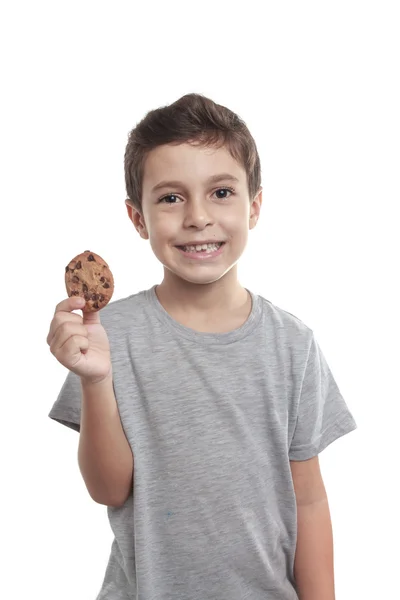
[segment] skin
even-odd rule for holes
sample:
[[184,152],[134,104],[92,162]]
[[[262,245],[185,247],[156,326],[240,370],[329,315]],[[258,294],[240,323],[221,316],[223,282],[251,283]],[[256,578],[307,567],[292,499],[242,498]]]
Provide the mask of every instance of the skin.
[[[128,214],[140,236],[149,241],[155,255],[164,267],[164,279],[155,291],[161,303],[171,316],[183,324],[201,331],[227,331],[239,327],[246,321],[251,309],[251,297],[238,280],[237,264],[247,245],[249,232],[256,226],[260,213],[262,201],[262,189],[250,200],[245,169],[231,155],[226,147],[212,148],[184,143],[179,145],[162,145],[151,151],[147,157],[144,168],[142,199],[142,215],[126,200]],[[198,261],[186,259],[175,246],[194,241],[226,241],[223,253],[212,261]],[[229,174],[238,181],[232,181],[228,177],[212,183],[208,179],[219,174]],[[176,182],[156,190],[152,189],[164,181]]]

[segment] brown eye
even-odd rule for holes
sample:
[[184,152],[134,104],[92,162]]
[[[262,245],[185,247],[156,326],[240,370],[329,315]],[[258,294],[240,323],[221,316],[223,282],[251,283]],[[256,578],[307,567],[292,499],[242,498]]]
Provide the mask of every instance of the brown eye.
[[[230,196],[233,192],[233,190],[229,188],[221,188],[217,190],[216,190],[215,194],[216,194],[218,199],[226,199],[230,197]],[[221,191],[224,194],[228,193],[230,195],[220,195]]]

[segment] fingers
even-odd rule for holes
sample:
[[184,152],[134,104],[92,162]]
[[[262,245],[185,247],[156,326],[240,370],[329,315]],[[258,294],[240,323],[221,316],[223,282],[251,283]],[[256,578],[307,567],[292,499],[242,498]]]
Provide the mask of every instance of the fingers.
[[62,301],[57,305],[55,311],[46,340],[47,343],[54,354],[53,350],[58,351],[68,338],[74,335],[82,335],[87,338],[88,332],[86,328],[78,329],[85,325],[101,324],[99,312],[83,312],[83,317],[72,311],[82,309],[85,305],[85,301],[82,297],[73,296]]
[[71,297],[63,300],[56,306],[55,313],[62,311],[71,312],[74,310],[82,309],[85,304],[85,300],[83,298],[76,296]]
[[70,323],[82,324],[82,318],[80,315],[73,313],[66,313],[61,311],[57,311],[51,323],[48,335],[46,340],[48,345],[51,344],[54,336],[59,327],[61,327],[65,323],[69,322]]
[[73,369],[82,358],[82,353],[84,354],[87,350],[89,346],[88,338],[80,335],[74,335],[70,337],[59,347],[51,346],[51,351],[58,361],[69,369]]
[[65,344],[72,338],[78,337],[86,340],[86,342],[84,343],[86,350],[88,346],[88,332],[86,327],[81,323],[68,321],[63,323],[57,328],[49,342],[51,352],[55,354],[64,347]]
[[71,311],[76,310],[84,306],[84,299],[75,296],[65,299],[57,305],[55,311],[53,319],[51,323],[48,335],[46,341],[49,346],[56,330],[61,324],[67,320],[74,320],[78,319],[82,322],[82,318]]
[[[85,305],[85,301],[82,297],[74,296],[64,300],[57,305],[55,313],[56,314],[60,312],[63,313],[68,312],[70,313],[74,310],[81,310]],[[99,324],[101,323],[99,311],[94,311],[92,312],[83,312],[83,322],[86,324]]]

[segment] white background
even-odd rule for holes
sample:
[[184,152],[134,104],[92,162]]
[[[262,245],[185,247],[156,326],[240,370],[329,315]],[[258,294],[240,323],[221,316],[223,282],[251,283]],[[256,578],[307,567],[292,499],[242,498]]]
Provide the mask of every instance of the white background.
[[64,267],[74,255],[88,248],[105,257],[116,279],[115,300],[161,282],[162,268],[128,220],[125,207],[123,156],[129,131],[151,109],[167,104],[190,92],[200,92],[240,114],[257,141],[262,164],[263,204],[261,218],[240,264],[241,283],[303,320],[314,331],[359,429],[333,443],[320,457],[334,527],[337,600],[398,598],[399,526],[399,316],[399,222],[398,218],[400,149],[399,28],[398,3],[385,1],[287,2],[113,2],[95,1],[4,2],[0,13],[2,70],[1,119],[2,392],[1,454],[2,552],[2,598],[9,600],[31,598],[66,600],[93,600],[101,587],[113,537],[104,507],[93,503],[86,490],[77,465],[78,434],[46,417],[67,374],[51,355],[45,341],[55,305],[65,297]]

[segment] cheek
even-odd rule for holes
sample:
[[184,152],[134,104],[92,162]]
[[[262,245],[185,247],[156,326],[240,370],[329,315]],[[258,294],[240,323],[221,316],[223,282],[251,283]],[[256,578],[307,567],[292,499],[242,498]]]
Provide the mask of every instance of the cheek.
[[229,214],[225,215],[223,222],[224,226],[229,233],[236,234],[242,234],[247,232],[249,225],[249,211],[243,208],[243,209],[234,213]]
[[152,246],[159,246],[167,242],[171,239],[176,239],[177,231],[178,227],[176,223],[176,219],[172,218],[172,215],[162,214],[158,215],[151,220],[151,225],[149,228],[150,239]]

